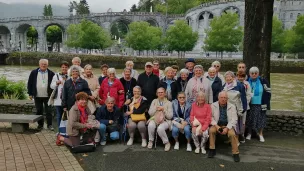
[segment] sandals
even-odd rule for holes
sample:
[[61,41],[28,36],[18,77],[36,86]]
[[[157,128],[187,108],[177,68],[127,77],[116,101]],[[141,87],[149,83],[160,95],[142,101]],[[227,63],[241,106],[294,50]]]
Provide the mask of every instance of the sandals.
[[60,140],[61,135],[58,135],[56,141],[56,145],[59,146],[63,145],[64,143],[61,141]]

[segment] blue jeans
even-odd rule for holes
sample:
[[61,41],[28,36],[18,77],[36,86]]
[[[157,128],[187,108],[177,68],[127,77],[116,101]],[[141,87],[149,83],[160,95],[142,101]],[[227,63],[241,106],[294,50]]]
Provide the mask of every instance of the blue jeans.
[[[106,125],[101,123],[100,124],[99,132],[101,137],[101,141],[106,141],[106,135],[105,137],[106,131]],[[115,132],[110,133],[110,139],[113,140],[118,140],[119,138],[119,132],[117,131],[113,131]]]
[[59,128],[62,116],[63,112],[63,110],[62,106],[55,106],[56,112],[56,118],[58,126],[58,128]]
[[[186,139],[190,139],[191,137],[190,125],[186,125],[184,128],[184,132]],[[179,127],[178,129],[177,127],[173,125],[172,130],[172,135],[174,138],[178,138],[180,130],[179,131]]]

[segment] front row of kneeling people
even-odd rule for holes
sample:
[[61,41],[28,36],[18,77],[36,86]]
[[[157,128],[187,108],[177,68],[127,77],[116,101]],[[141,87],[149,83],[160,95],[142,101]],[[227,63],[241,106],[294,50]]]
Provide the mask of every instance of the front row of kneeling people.
[[[209,149],[208,157],[212,158],[215,154],[215,140],[216,134],[227,135],[231,144],[234,161],[239,162],[238,139],[235,130],[238,120],[238,115],[235,105],[228,102],[228,96],[227,92],[223,91],[219,93],[217,102],[210,104],[206,102],[205,94],[200,91],[197,94],[195,100],[192,104],[186,100],[186,96],[184,92],[178,93],[177,98],[171,102],[167,100],[164,88],[157,88],[157,98],[153,100],[150,109],[146,98],[141,95],[141,88],[137,86],[132,89],[134,95],[131,100],[126,100],[125,105],[126,111],[123,115],[119,108],[115,106],[115,99],[111,97],[106,98],[105,105],[98,108],[96,115],[96,120],[101,124],[97,124],[93,121],[88,121],[94,117],[87,106],[89,97],[86,93],[81,92],[76,95],[76,102],[69,112],[67,131],[69,138],[58,136],[57,141],[62,142],[70,146],[76,146],[80,144],[80,135],[87,129],[98,129],[100,136],[100,145],[106,145],[106,132],[111,140],[118,140],[120,136],[119,131],[123,125],[122,121],[123,117],[128,117],[128,122],[127,127],[130,137],[126,145],[132,145],[134,140],[135,130],[138,127],[142,141],[142,147],[152,148],[157,134],[160,138],[165,146],[165,151],[169,151],[171,146],[167,135],[167,131],[172,131],[172,135],[175,140],[174,150],[179,150],[179,144],[178,137],[183,133],[187,140],[187,151],[193,151],[190,142],[192,137],[195,147],[195,153],[201,153],[206,154],[205,145],[209,138]],[[146,121],[145,111],[148,111],[150,119]],[[148,139],[146,134],[148,128]]]

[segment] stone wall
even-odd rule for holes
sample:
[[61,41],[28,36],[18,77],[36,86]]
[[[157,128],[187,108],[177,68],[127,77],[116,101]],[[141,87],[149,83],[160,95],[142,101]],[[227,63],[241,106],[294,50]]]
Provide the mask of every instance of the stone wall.
[[36,111],[35,106],[33,101],[27,100],[7,100],[1,99],[0,102],[0,113],[5,114],[35,114]]

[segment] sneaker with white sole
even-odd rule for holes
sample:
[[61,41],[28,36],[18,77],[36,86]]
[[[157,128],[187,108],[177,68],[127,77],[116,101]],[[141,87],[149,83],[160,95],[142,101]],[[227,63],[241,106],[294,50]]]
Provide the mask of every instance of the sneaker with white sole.
[[130,138],[127,143],[128,147],[129,146],[133,145],[134,138]]
[[101,141],[100,144],[101,146],[105,146],[106,145],[106,141]]
[[191,144],[189,143],[187,143],[187,147],[186,151],[191,152],[192,150]]
[[149,141],[148,146],[146,146],[150,149],[152,149],[153,145],[153,141]]
[[195,151],[196,154],[199,154],[200,150],[200,148],[196,148]]
[[259,135],[260,142],[265,142],[265,140],[263,136]]
[[201,153],[203,154],[207,154],[206,153],[205,147],[202,147],[201,149]]
[[174,150],[179,150],[179,142],[176,142],[174,146]]
[[165,151],[167,151],[165,152],[170,151],[171,144],[169,142],[165,144],[164,152]]
[[247,140],[251,140],[251,134],[248,134],[246,137]]
[[142,139],[142,145],[140,146],[145,147],[147,146],[147,140],[146,139]]

